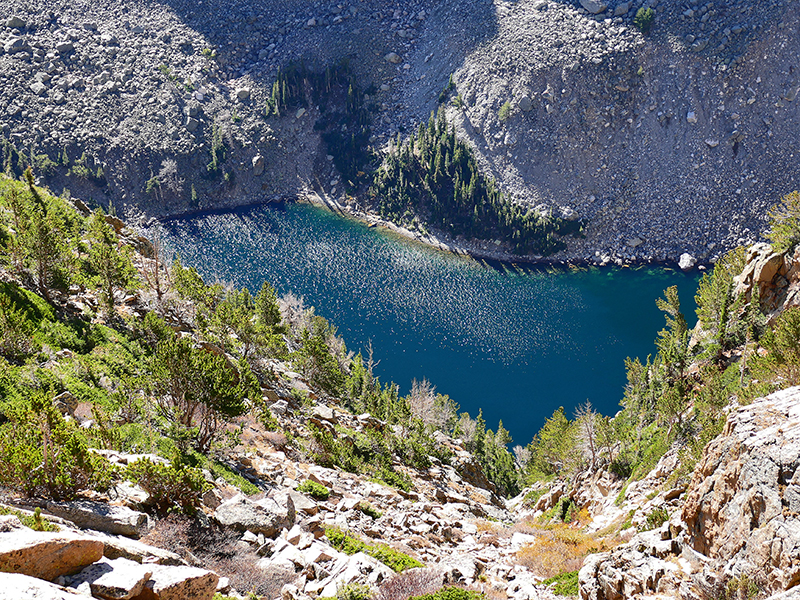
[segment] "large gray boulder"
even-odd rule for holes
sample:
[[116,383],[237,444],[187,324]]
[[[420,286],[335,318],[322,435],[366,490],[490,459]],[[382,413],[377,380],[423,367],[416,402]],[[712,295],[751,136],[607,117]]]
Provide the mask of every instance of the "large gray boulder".
[[580,0],[580,4],[584,9],[593,14],[597,14],[601,13],[606,10],[608,4],[601,0]]
[[49,502],[46,507],[49,513],[73,522],[81,528],[91,529],[108,533],[136,537],[142,536],[148,525],[148,518],[146,514],[126,507],[109,505],[105,503],[89,501],[75,501],[73,502]]
[[78,574],[70,579],[70,587],[78,588],[83,585],[88,585],[92,596],[108,600],[129,600],[139,595],[152,575],[154,569],[123,558],[113,560],[103,559],[85,568]]
[[272,537],[285,528],[289,528],[293,525],[295,518],[295,509],[291,498],[287,493],[283,506],[274,500],[267,498],[254,502],[240,494],[220,505],[214,513],[214,517],[220,525],[242,531],[246,530],[256,534],[260,533],[268,537]]
[[135,600],[211,600],[215,594],[219,578],[215,573],[207,570],[188,566],[182,567],[160,566],[155,565],[153,569],[152,575],[145,585],[142,593],[135,597]]

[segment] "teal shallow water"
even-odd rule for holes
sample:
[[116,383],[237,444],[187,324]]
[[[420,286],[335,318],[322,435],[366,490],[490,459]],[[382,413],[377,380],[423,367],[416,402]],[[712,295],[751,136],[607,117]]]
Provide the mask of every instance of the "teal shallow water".
[[655,351],[653,340],[665,321],[654,302],[668,285],[678,285],[686,319],[693,325],[697,276],[659,267],[630,269],[543,270],[498,263],[487,263],[444,253],[310,206],[293,204],[282,206],[264,206],[171,221],[166,225],[165,242],[206,277],[245,286],[256,292],[265,278],[282,294],[292,290],[336,326],[351,350],[362,350],[370,340],[379,363],[376,370],[382,381],[396,381],[404,394],[414,379],[426,378],[475,416],[481,407],[491,429],[501,419],[517,443],[526,444],[555,409],[563,405],[570,415],[577,405],[588,400],[605,415],[616,413],[625,382],[624,357],[645,356]]

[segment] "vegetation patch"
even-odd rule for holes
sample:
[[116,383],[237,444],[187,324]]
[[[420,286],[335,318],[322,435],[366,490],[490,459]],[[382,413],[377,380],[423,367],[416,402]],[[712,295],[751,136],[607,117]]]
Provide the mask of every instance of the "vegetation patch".
[[512,201],[499,190],[495,181],[481,174],[472,150],[455,136],[455,128],[446,121],[444,111],[440,109],[437,118],[432,113],[427,125],[423,123],[404,143],[399,136],[375,174],[369,193],[372,204],[381,215],[395,222],[413,226],[424,223],[456,236],[505,241],[516,254],[550,254],[565,247],[559,236],[568,234],[582,235],[584,223],[577,221],[567,221],[561,218],[543,215]]
[[412,557],[382,544],[373,545],[365,542],[361,539],[334,527],[325,529],[326,536],[334,548],[349,555],[359,552],[363,552],[373,557],[398,573],[413,568],[421,568],[425,566]]
[[409,600],[481,600],[486,597],[482,592],[454,586],[446,586],[435,592],[410,598]]
[[599,541],[580,531],[566,525],[558,525],[546,530],[539,530],[534,533],[537,537],[536,542],[522,547],[516,554],[517,562],[532,570],[542,577],[554,577],[566,572],[577,571],[580,567],[586,555],[609,549],[608,542],[604,540]]
[[330,495],[330,490],[325,486],[311,480],[305,480],[298,486],[297,491],[308,494],[308,495],[317,500],[324,501],[328,499]]
[[13,515],[17,516],[23,525],[35,531],[52,532],[56,532],[60,531],[60,527],[41,516],[41,509],[37,506],[32,515],[27,514],[15,509],[0,506],[0,515]]
[[579,593],[579,583],[578,578],[579,570],[566,572],[544,580],[542,585],[553,585],[553,591],[556,595],[565,596],[577,596]]

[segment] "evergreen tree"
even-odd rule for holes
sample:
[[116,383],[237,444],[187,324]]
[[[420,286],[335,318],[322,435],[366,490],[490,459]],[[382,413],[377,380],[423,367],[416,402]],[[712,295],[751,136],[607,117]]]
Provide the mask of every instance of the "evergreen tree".
[[114,305],[114,289],[125,289],[132,285],[136,277],[136,272],[131,261],[131,249],[127,246],[121,245],[115,231],[106,221],[103,213],[99,208],[91,216],[88,223],[88,230],[90,243],[89,252],[89,261],[99,280],[99,287],[101,291],[101,301],[109,313],[113,313]]

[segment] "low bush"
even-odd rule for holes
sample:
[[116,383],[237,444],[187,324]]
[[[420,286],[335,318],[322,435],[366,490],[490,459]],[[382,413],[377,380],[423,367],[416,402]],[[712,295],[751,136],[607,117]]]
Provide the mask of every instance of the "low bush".
[[412,557],[383,544],[375,545],[369,544],[360,539],[337,528],[332,527],[325,530],[326,536],[334,548],[348,555],[352,555],[358,552],[364,552],[386,565],[397,573],[413,568],[420,568],[425,566]]
[[382,516],[381,512],[367,501],[361,501],[358,505],[358,509],[364,514],[372,518],[373,520],[378,519]]
[[502,122],[507,120],[511,115],[512,109],[510,101],[506,101],[501,107],[498,112],[498,119]]
[[669,514],[665,508],[657,508],[647,515],[643,530],[652,530],[658,528],[669,519]]
[[547,579],[542,582],[545,585],[549,585],[554,584],[553,591],[556,595],[565,596],[577,596],[579,592],[578,571],[574,571],[566,572],[556,576]]
[[198,468],[175,465],[167,465],[154,462],[148,459],[141,459],[127,466],[124,477],[143,488],[149,494],[155,511],[163,515],[176,511],[191,515],[195,513],[201,502],[202,495],[211,487]]
[[341,586],[337,589],[336,600],[371,600],[375,595],[373,590],[367,585],[352,583]]
[[651,8],[642,7],[638,9],[633,22],[635,27],[645,34],[646,34],[650,31],[655,15],[655,11]]
[[486,597],[481,592],[453,586],[447,586],[433,593],[413,597],[408,600],[480,600]]
[[298,486],[297,491],[308,494],[308,495],[317,500],[324,501],[328,499],[330,495],[330,490],[325,486],[311,480],[305,480]]
[[578,570],[581,566],[583,559],[586,555],[607,549],[605,542],[599,542],[582,532],[564,525],[560,525],[540,533],[536,542],[522,547],[517,553],[517,561],[543,577],[554,577],[563,573]]
[[26,404],[16,407],[9,416],[11,421],[0,426],[0,455],[3,459],[0,463],[0,485],[27,496],[60,499],[73,499],[78,492],[89,489],[103,491],[110,487],[116,471],[107,460],[89,451],[87,440],[74,422],[65,420],[52,403],[52,392],[31,391]]

